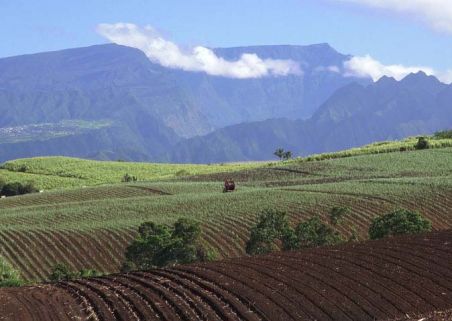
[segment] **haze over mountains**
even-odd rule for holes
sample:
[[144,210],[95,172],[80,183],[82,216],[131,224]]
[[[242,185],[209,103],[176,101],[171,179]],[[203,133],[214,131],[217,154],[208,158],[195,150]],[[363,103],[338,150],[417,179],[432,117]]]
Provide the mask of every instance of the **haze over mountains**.
[[303,72],[298,74],[247,79],[234,79],[166,68],[151,62],[140,50],[116,45],[103,45],[0,59],[0,161],[16,158],[49,155],[60,155],[102,159],[118,159],[142,161],[213,162],[270,159],[277,146],[289,149],[298,155],[342,149],[379,140],[393,139],[452,127],[452,87],[422,73],[411,75],[399,82],[389,78],[383,78],[375,84],[371,80],[344,76],[340,69],[350,57],[337,52],[327,44],[308,46],[267,46],[215,49],[216,54],[228,60],[235,59],[244,53],[256,53],[260,58],[289,59],[299,63]]

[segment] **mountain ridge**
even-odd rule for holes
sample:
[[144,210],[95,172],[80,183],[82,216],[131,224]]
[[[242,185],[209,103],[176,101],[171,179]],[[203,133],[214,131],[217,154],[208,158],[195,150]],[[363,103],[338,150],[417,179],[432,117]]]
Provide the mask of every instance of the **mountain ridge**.
[[[262,160],[268,159],[276,149],[281,147],[303,156],[325,152],[331,152],[368,144],[377,141],[393,140],[420,134],[430,134],[438,130],[452,128],[452,106],[449,102],[452,97],[452,85],[446,85],[423,73],[409,75],[400,81],[387,78],[366,86],[355,83],[349,84],[336,91],[316,112],[309,120],[276,119],[235,125],[221,129],[202,137],[194,137],[179,143],[171,150],[162,156],[163,160],[173,162],[208,162]],[[415,78],[421,85],[436,84],[437,87],[419,91],[419,86],[406,86]],[[258,135],[265,135],[264,139],[259,139]]]

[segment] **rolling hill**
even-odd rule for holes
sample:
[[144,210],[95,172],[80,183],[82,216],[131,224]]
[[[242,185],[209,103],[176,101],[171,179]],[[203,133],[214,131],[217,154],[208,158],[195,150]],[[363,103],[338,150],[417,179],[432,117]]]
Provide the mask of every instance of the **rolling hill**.
[[[123,261],[124,249],[135,236],[137,226],[149,220],[159,223],[171,223],[182,217],[188,217],[202,223],[203,242],[221,258],[242,256],[250,228],[254,223],[259,212],[267,208],[276,208],[287,211],[294,222],[317,214],[325,220],[333,207],[344,206],[352,209],[340,229],[341,235],[348,237],[356,232],[360,240],[366,239],[370,219],[399,207],[421,211],[433,224],[435,230],[452,229],[452,220],[450,214],[452,190],[452,147],[446,147],[420,151],[388,152],[399,149],[403,142],[378,144],[358,150],[279,163],[224,165],[186,166],[186,171],[197,175],[175,176],[185,165],[154,165],[111,162],[103,163],[70,159],[31,159],[10,163],[18,168],[26,164],[33,173],[0,170],[0,174],[23,175],[43,177],[53,181],[59,176],[62,188],[67,177],[57,175],[74,175],[75,186],[79,186],[78,167],[87,172],[86,185],[118,181],[124,171],[140,170],[154,180],[148,181],[48,191],[0,200],[0,234],[1,254],[29,280],[46,280],[54,264],[62,262],[75,269],[92,268],[105,272],[116,272]],[[235,193],[221,193],[224,178],[233,178],[239,187]]]

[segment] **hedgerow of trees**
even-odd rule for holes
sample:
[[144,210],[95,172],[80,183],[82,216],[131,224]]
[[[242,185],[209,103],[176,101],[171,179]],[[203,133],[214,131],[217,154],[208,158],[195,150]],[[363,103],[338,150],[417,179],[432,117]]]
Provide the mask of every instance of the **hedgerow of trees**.
[[[257,224],[251,230],[250,237],[246,245],[246,252],[252,255],[269,253],[276,250],[291,250],[328,245],[335,245],[347,241],[358,241],[358,234],[356,229],[352,227],[352,233],[348,240],[344,239],[336,228],[342,223],[343,219],[351,210],[345,207],[336,207],[331,209],[328,223],[322,221],[319,216],[314,216],[304,221],[300,222],[292,229],[286,212],[272,209],[265,210],[259,215]],[[403,209],[400,209],[382,216],[374,219],[369,228],[369,235],[370,239],[378,239],[389,236],[427,232],[432,230],[431,222],[423,217],[419,213]]]
[[282,148],[278,148],[274,153],[275,157],[276,156],[281,160],[288,160],[292,158],[292,152],[290,151],[286,151]]
[[283,250],[289,250],[326,245],[333,245],[345,241],[336,229],[337,226],[348,211],[348,208],[333,208],[330,214],[330,224],[324,223],[319,216],[315,216],[298,224],[294,230],[291,226],[286,212],[272,209],[265,210],[259,215],[257,224],[251,230],[250,237],[246,245],[246,252],[252,255],[269,253],[280,248]]
[[6,183],[4,180],[0,179],[0,195],[3,196],[12,196],[21,195],[25,194],[38,192],[37,187],[36,189],[32,183],[24,183],[16,182]]
[[75,271],[65,264],[59,263],[53,267],[50,275],[49,280],[53,282],[66,281],[80,278],[101,276],[102,273],[94,269],[82,269],[78,271]]
[[432,225],[430,221],[423,217],[420,213],[403,209],[399,209],[387,214],[373,219],[369,229],[369,235],[370,239],[380,239],[385,237],[406,234],[413,234],[431,231]]
[[196,262],[201,261],[209,261],[215,259],[215,253],[206,249],[201,242],[201,229],[199,223],[186,219],[181,218],[171,226],[149,222],[144,223],[138,228],[139,235],[126,250],[125,256],[126,260],[121,270],[125,271],[147,269],[158,267]]

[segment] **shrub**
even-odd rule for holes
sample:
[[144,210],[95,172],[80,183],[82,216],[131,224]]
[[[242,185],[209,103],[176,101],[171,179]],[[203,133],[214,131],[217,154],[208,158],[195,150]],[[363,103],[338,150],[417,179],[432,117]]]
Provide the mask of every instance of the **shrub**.
[[424,137],[419,137],[417,142],[414,147],[415,147],[416,150],[420,150],[427,149],[430,147],[429,141]]
[[61,263],[57,263],[53,268],[49,277],[50,281],[57,282],[65,280],[65,281],[74,279],[77,277],[77,273],[71,270],[67,265]]
[[13,287],[20,286],[24,284],[24,282],[21,278],[20,273],[11,266],[4,258],[0,256],[0,287]]
[[435,133],[434,136],[434,138],[441,139],[452,139],[452,130],[443,130],[445,131],[440,131]]
[[97,277],[102,275],[102,273],[94,269],[90,269],[84,268],[79,271],[75,271],[65,264],[61,263],[57,263],[52,269],[49,279],[50,281],[55,282],[66,281],[75,279],[80,278],[93,277]]
[[183,169],[180,170],[175,173],[175,175],[176,177],[189,176],[190,174],[187,170]]
[[296,228],[295,232],[298,238],[301,247],[313,247],[327,245],[332,245],[337,244],[343,241],[339,233],[331,227],[327,225],[322,222],[319,216],[314,216],[308,220],[299,224]]
[[204,261],[213,259],[213,252],[206,251],[200,242],[201,232],[200,224],[187,219],[180,219],[172,226],[163,225],[150,222],[143,223],[138,229],[139,235],[126,250],[125,255],[126,259],[121,270],[126,271],[137,269],[147,269],[172,265],[190,263],[198,261]]
[[399,209],[391,213],[373,219],[369,229],[369,235],[370,239],[380,239],[389,236],[405,234],[411,234],[431,231],[432,227],[430,221],[426,219],[419,213],[403,209]]
[[28,183],[24,184],[17,182],[11,182],[13,183],[8,183],[4,184],[1,190],[0,194],[6,196],[13,196],[26,194],[30,193],[34,193],[38,191],[34,186],[32,183]]
[[136,182],[138,180],[137,177],[129,175],[127,172],[122,178],[121,182]]
[[31,183],[27,183],[22,185],[19,187],[19,194],[21,195],[25,194],[34,193],[38,192],[38,189],[34,187],[35,186]]
[[84,278],[93,277],[98,277],[103,275],[104,274],[94,269],[81,269],[78,273],[78,277]]
[[350,209],[346,207],[333,207],[329,215],[330,217],[330,222],[332,225],[336,225],[340,224],[343,218],[346,214],[350,212]]
[[283,247],[287,249],[292,249],[295,245],[293,245],[294,239],[292,235],[293,231],[291,230],[287,216],[287,213],[280,211],[270,209],[266,209],[258,216],[258,222],[251,230],[250,238],[246,245],[246,253],[254,255],[259,254],[263,254],[271,252],[277,248],[276,241],[283,241]]

